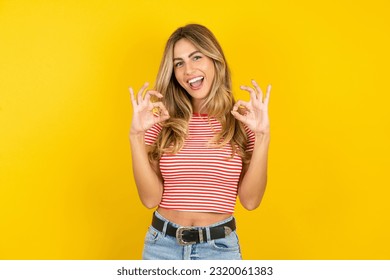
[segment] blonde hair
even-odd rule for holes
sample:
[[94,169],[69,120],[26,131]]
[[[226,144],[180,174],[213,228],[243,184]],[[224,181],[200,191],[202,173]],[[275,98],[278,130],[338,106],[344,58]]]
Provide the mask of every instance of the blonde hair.
[[175,45],[179,40],[184,38],[191,42],[199,51],[213,60],[215,69],[215,74],[211,89],[202,107],[208,113],[208,118],[214,117],[221,123],[222,129],[212,140],[211,144],[220,148],[230,142],[233,152],[232,157],[236,152],[241,156],[244,162],[249,161],[249,156],[245,152],[247,140],[247,135],[243,126],[231,113],[235,101],[232,93],[231,74],[221,47],[215,37],[210,30],[203,26],[198,24],[190,24],[179,28],[171,35],[166,44],[156,81],[155,89],[164,95],[163,102],[169,112],[170,118],[161,124],[163,129],[159,134],[154,146],[149,154],[150,160],[159,160],[161,156],[164,152],[176,154],[183,147],[188,131],[188,123],[193,113],[191,101],[191,97],[180,85],[175,77],[173,68],[173,50]]

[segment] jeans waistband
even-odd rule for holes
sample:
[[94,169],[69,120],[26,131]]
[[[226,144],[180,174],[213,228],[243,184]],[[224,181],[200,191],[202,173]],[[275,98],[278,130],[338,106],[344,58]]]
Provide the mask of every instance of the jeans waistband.
[[[221,221],[205,226],[195,226],[192,228],[208,228],[213,227],[224,224],[234,219],[234,216],[231,216]],[[156,210],[154,213],[154,215],[160,219],[165,221],[169,223],[173,226],[178,228],[182,226],[182,225],[177,224],[172,222],[164,217]]]
[[191,244],[181,238],[183,235],[185,240],[187,235],[191,235],[190,236],[189,240],[195,243],[202,242],[225,237],[229,234],[236,229],[234,218],[233,216],[227,217],[229,218],[223,220],[216,223],[211,224],[207,226],[189,227],[182,227],[179,225],[170,221],[162,216],[161,214],[155,211],[153,220],[152,225],[157,230],[161,232],[164,236],[169,235],[167,236],[175,237],[179,240],[178,243],[182,245]]

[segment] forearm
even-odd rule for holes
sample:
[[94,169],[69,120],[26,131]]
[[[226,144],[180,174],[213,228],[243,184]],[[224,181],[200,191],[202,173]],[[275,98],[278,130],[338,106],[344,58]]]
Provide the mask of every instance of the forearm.
[[268,149],[269,147],[270,137],[269,133],[265,134],[256,135],[256,138],[251,160],[249,165],[241,181],[238,191],[239,198],[241,203],[246,209],[250,210],[254,210],[259,206],[264,194],[266,188],[267,180]]
[[147,152],[146,147],[144,141],[144,134],[130,134],[131,151],[132,155],[132,160],[133,172],[139,196],[143,204],[148,208],[153,208],[157,206],[161,200],[163,189],[162,179],[158,176],[156,172],[152,167],[149,161]]

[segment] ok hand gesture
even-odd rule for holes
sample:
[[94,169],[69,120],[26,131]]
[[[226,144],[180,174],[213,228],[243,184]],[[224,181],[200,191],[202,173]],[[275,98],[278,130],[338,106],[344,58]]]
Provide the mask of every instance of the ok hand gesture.
[[[135,98],[133,89],[131,87],[129,88],[133,107],[133,115],[131,127],[130,134],[139,134],[143,133],[150,128],[155,124],[166,120],[170,117],[168,112],[162,102],[151,102],[151,96],[156,96],[157,98],[161,98],[164,96],[162,94],[156,91],[152,90],[147,91],[143,98],[143,94],[149,84],[145,83],[138,93],[137,98]],[[155,108],[157,108],[159,112],[158,114],[153,113]]]
[[252,82],[254,88],[246,86],[241,86],[241,89],[250,92],[250,101],[246,102],[241,100],[237,101],[233,108],[231,112],[235,118],[243,123],[256,134],[268,134],[270,129],[269,119],[268,114],[268,106],[270,95],[271,85],[268,86],[265,98],[263,99],[263,93],[258,85],[253,79]]

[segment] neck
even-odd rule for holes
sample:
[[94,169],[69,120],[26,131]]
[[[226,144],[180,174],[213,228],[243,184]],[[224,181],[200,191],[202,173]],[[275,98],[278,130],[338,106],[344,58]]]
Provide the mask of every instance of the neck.
[[192,102],[192,108],[194,113],[199,114],[207,114],[207,112],[206,108],[202,108],[203,102],[203,100],[193,99]]

